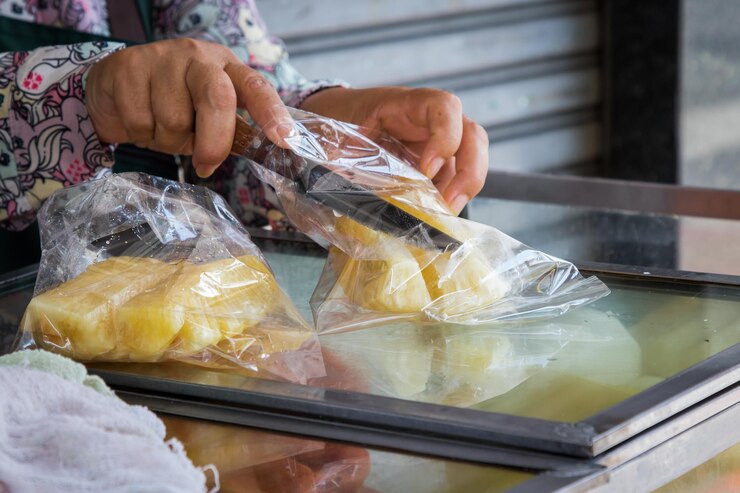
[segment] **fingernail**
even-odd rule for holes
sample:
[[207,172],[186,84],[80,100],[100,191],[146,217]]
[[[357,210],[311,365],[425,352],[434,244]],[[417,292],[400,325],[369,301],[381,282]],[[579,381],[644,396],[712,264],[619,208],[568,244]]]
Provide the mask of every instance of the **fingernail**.
[[212,166],[206,165],[195,166],[196,172],[199,178],[207,178],[211,176],[219,166],[219,165]]
[[469,197],[463,193],[454,198],[451,203],[450,206],[458,215],[469,201]]
[[279,136],[284,139],[289,137],[296,136],[297,132],[294,125],[291,123],[281,123],[276,127],[276,131]]
[[445,161],[442,157],[437,157],[432,160],[428,166],[426,176],[431,179],[439,172],[444,165]]

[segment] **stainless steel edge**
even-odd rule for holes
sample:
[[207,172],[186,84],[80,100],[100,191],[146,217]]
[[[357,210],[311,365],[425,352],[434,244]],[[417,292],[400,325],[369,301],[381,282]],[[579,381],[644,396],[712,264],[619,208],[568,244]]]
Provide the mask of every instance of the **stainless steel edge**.
[[307,418],[294,415],[273,414],[259,409],[247,408],[239,409],[207,401],[190,400],[130,391],[117,391],[117,395],[130,404],[143,405],[156,412],[178,416],[194,418],[304,436],[345,442],[402,452],[471,462],[530,470],[556,470],[566,477],[571,470],[581,474],[593,473],[603,467],[591,462],[575,458],[535,452],[508,447],[462,443],[428,434],[424,435],[408,433],[403,430],[385,430],[359,424],[351,425],[317,417]]
[[740,286],[740,276],[722,274],[675,270],[671,269],[635,266],[588,261],[581,261],[573,260],[572,262],[582,271],[588,271],[598,275],[608,274],[622,276],[627,276],[643,281],[676,282],[698,284],[708,284],[732,286]]
[[515,447],[540,452],[560,454],[574,458],[588,458],[595,432],[589,425],[556,422],[404,400],[345,391],[339,391],[266,380],[245,378],[248,388],[238,389],[197,384],[88,367],[88,371],[101,377],[116,391],[149,395],[164,398],[212,403],[227,408],[257,410],[294,418],[329,420],[337,426],[370,426],[378,430],[397,431],[424,436],[433,436],[474,446],[492,446]]
[[[739,390],[735,387],[716,399],[708,400],[677,419],[676,423],[671,422],[643,434],[605,454],[595,462],[606,467],[601,470],[568,480],[549,473],[543,473],[513,489],[508,493],[594,493],[649,492],[673,480],[740,442],[740,404],[736,401]],[[726,408],[734,399],[735,403]]]
[[683,411],[696,404],[740,382],[740,343],[739,343],[663,381],[648,389],[582,421],[596,430],[591,449],[593,456],[599,455],[621,443]]
[[[740,442],[740,402],[698,424],[675,437],[662,443],[618,467],[608,470],[609,481],[594,489],[593,493],[649,492],[668,483]],[[561,493],[572,493],[570,489],[563,489]]]
[[652,183],[588,177],[495,171],[490,170],[480,197],[485,197],[553,204],[649,213],[740,220],[740,191],[689,187]]
[[612,468],[620,466],[663,443],[700,424],[714,416],[740,403],[740,383],[733,387],[694,406],[669,420],[649,429],[597,458],[597,462],[605,467]]
[[546,472],[539,474],[533,478],[513,488],[507,490],[507,493],[582,493],[589,492],[609,481],[609,472],[605,470],[579,476],[574,476],[566,477]]

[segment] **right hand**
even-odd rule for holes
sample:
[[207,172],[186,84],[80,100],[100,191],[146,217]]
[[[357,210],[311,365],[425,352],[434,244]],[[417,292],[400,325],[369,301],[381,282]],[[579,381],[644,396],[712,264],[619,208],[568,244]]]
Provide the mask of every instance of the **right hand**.
[[127,48],[112,54],[97,63],[89,72],[86,87],[86,104],[93,125],[100,140],[109,143],[131,143],[164,153],[192,155],[194,168],[199,176],[208,177],[225,160],[230,151],[235,129],[236,107],[245,108],[270,140],[279,146],[286,147],[284,139],[293,132],[293,121],[276,91],[263,76],[243,63],[226,46],[185,38],[163,41]]

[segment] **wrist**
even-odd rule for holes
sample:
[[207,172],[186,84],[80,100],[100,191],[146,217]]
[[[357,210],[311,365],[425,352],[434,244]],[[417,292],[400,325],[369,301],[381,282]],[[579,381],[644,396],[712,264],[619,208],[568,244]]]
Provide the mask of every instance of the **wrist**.
[[100,125],[99,110],[98,97],[96,93],[99,82],[99,78],[100,64],[95,64],[88,71],[84,80],[85,104],[89,119],[96,134],[101,142],[107,142],[107,140],[103,134],[103,130]]
[[316,92],[307,97],[301,104],[299,109],[323,116],[341,120],[348,121],[346,114],[350,108],[349,102],[355,99],[359,90],[340,86],[326,88]]

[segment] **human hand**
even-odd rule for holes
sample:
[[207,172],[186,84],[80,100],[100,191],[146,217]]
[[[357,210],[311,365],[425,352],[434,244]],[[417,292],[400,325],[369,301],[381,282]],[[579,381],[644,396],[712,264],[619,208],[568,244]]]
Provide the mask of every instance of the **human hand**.
[[420,157],[419,166],[421,171],[430,177],[447,202],[455,212],[459,213],[468,201],[481,191],[488,171],[488,139],[485,130],[463,114],[460,100],[452,94],[434,89],[415,89],[398,87],[367,89],[329,88],[308,97],[300,107],[304,110],[339,120],[370,128],[384,131],[402,142]]
[[166,153],[192,155],[194,168],[199,176],[208,177],[225,160],[230,151],[235,129],[236,107],[245,108],[271,141],[282,147],[287,145],[283,140],[293,132],[293,121],[275,90],[263,76],[240,61],[228,48],[217,44],[184,38],[163,41],[127,48],[112,54],[94,65],[89,73],[86,85],[86,104],[93,125],[100,140],[110,143],[129,143]]

